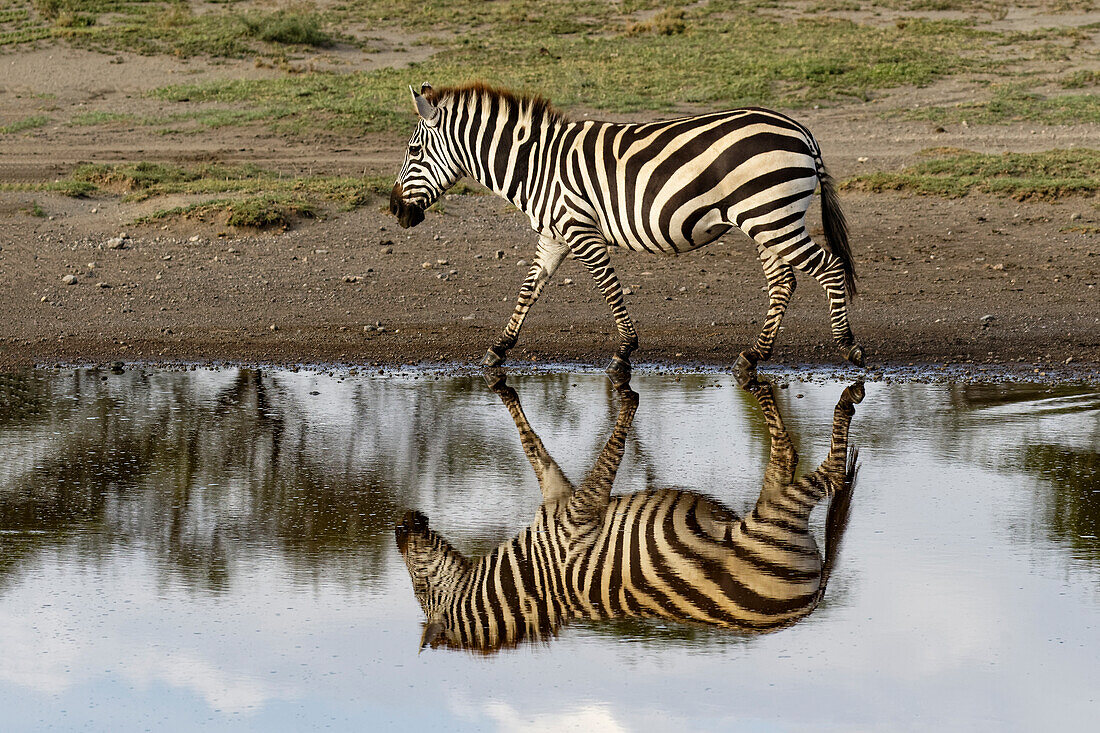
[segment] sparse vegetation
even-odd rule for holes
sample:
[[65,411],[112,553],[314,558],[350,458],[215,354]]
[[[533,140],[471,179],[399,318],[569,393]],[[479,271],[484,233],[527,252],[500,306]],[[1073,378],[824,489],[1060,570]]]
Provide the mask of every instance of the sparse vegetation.
[[1019,200],[1030,199],[1052,200],[1068,196],[1092,195],[1100,192],[1100,150],[1092,149],[1053,150],[1037,153],[1006,153],[997,155],[947,148],[938,148],[925,151],[928,160],[896,172],[875,173],[854,178],[844,182],[845,187],[868,191],[903,191],[954,198],[977,192],[1008,196]]
[[905,116],[911,119],[925,119],[942,123],[963,121],[994,124],[1002,124],[1017,121],[1031,121],[1051,124],[1100,123],[1100,96],[1092,94],[1063,94],[1048,96],[1027,90],[1015,85],[1001,85],[994,88],[990,98],[983,101],[964,103],[948,107],[938,106],[906,111]]
[[47,115],[32,115],[5,125],[0,126],[0,134],[12,134],[41,127],[44,126],[50,122],[50,117]]

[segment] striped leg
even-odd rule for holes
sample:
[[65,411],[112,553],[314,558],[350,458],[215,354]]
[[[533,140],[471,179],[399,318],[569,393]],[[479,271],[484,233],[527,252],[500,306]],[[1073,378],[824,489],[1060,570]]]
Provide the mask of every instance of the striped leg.
[[735,366],[735,370],[740,386],[746,387],[755,369],[757,362],[770,358],[776,337],[784,314],[796,288],[796,281],[792,267],[758,244],[757,249],[768,284],[769,307],[762,330],[753,346],[740,354]]
[[742,387],[754,396],[760,406],[768,428],[770,440],[770,450],[769,463],[765,470],[765,485],[785,486],[793,481],[794,473],[798,463],[798,455],[786,428],[774,396],[774,389],[771,383],[764,380],[753,379]]
[[503,384],[496,390],[510,414],[517,428],[525,454],[534,471],[541,490],[544,504],[567,498],[573,493],[574,487],[564,474],[526,418],[516,392],[512,387]]
[[607,243],[598,236],[590,235],[571,244],[573,256],[587,268],[604,297],[612,312],[619,335],[619,347],[607,369],[615,386],[622,386],[629,380],[630,372],[629,356],[638,346],[637,333],[625,307],[621,285],[610,262]]
[[528,273],[521,287],[517,304],[511,317],[497,343],[489,348],[482,362],[486,366],[498,366],[504,362],[507,350],[515,345],[524,320],[529,310],[539,298],[542,290],[569,252],[569,247],[549,237],[540,236],[533,264]]
[[766,248],[784,261],[816,278],[826,292],[829,303],[832,336],[845,358],[858,366],[863,366],[863,350],[856,344],[848,321],[847,298],[844,269],[841,260],[814,242],[804,228],[800,234],[780,244],[765,244]]

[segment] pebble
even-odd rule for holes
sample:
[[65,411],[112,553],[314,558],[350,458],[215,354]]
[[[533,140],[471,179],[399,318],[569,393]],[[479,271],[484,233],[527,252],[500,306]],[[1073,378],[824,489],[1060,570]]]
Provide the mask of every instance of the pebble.
[[102,288],[108,288],[111,286],[107,283],[102,281],[97,283],[97,287]]
[[1070,215],[1070,221],[1074,221],[1078,220],[1082,218],[1082,214],[1079,212],[1075,212]]
[[272,324],[269,326],[269,330],[273,332],[278,331],[278,327],[276,324]]
[[424,269],[431,269],[432,267],[432,263],[427,261],[426,261],[422,263],[421,267]]
[[200,239],[199,235],[195,235],[189,238],[190,243],[191,242],[198,242]]
[[117,236],[107,240],[107,247],[110,249],[123,249],[126,244],[126,238],[121,236]]
[[67,274],[61,278],[62,282],[67,285],[74,285],[78,283],[77,278],[71,274]]
[[575,282],[570,278],[566,278],[562,281],[564,285],[571,285]]
[[980,320],[983,323],[987,323],[991,321],[995,320],[995,316],[991,314],[988,314],[981,317]]
[[381,249],[382,254],[392,254],[394,250],[392,246],[385,246]]
[[502,250],[496,250],[495,255],[496,259],[501,260],[504,258],[505,254],[506,253]]
[[521,267],[525,267],[529,264],[525,259],[521,259],[517,261],[517,266]]

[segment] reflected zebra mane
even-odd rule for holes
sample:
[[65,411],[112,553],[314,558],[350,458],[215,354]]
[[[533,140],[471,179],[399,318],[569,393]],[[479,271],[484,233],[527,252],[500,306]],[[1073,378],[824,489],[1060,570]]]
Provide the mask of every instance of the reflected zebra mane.
[[456,86],[432,88],[425,93],[425,98],[436,106],[449,99],[461,100],[467,98],[487,100],[496,99],[504,105],[517,108],[529,114],[533,123],[544,121],[555,123],[569,121],[566,117],[552,106],[548,100],[537,94],[518,93],[480,81],[475,81]]

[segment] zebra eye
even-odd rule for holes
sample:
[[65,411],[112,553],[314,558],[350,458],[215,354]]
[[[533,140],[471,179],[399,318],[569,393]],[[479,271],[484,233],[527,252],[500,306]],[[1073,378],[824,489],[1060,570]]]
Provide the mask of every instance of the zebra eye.
[[414,144],[409,146],[408,152],[411,157],[418,157],[421,152],[421,145]]

